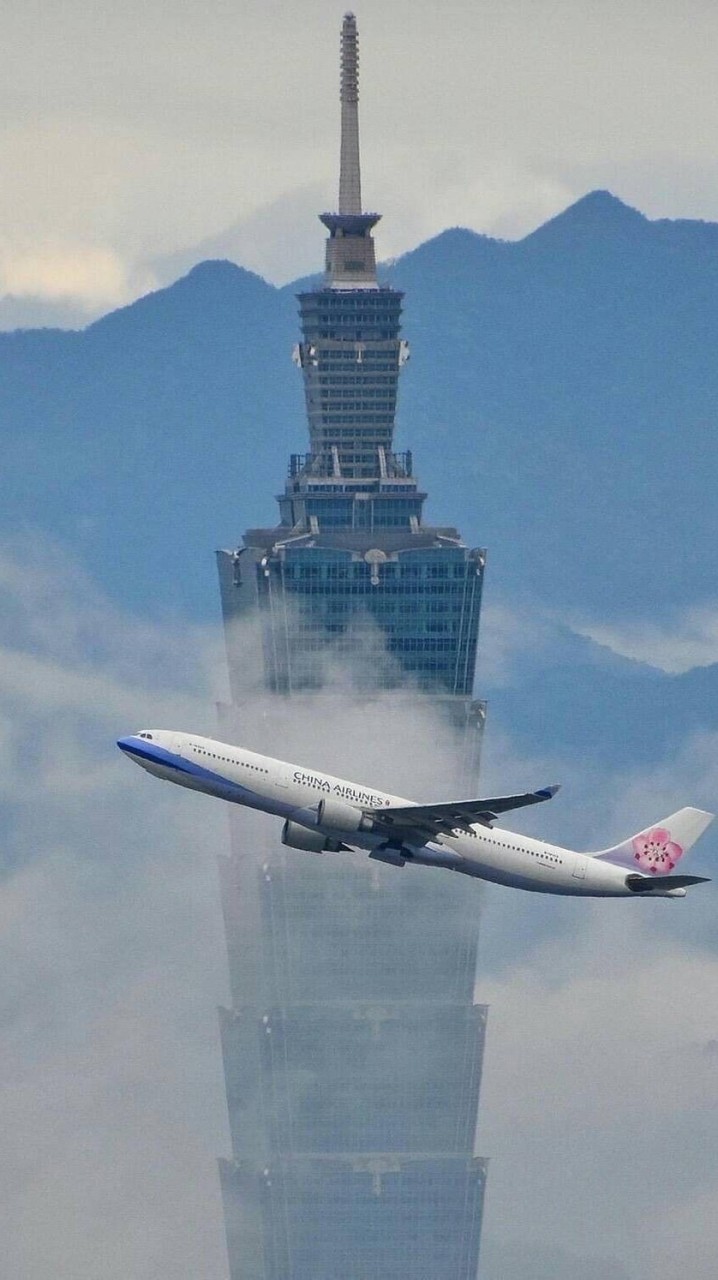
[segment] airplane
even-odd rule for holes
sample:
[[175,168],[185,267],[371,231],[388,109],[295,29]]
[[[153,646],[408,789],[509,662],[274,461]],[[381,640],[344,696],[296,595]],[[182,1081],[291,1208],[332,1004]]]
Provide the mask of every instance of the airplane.
[[143,730],[116,743],[127,756],[156,777],[285,819],[280,840],[288,848],[321,853],[365,850],[371,859],[398,867],[412,864],[444,868],[486,881],[535,892],[590,897],[685,897],[687,887],[707,881],[707,877],[673,873],[679,861],[712,822],[714,815],[688,806],[612,847],[593,853],[582,853],[492,826],[502,814],[551,799],[559,788],[553,785],[525,794],[430,804],[420,804],[199,735],[167,730]]

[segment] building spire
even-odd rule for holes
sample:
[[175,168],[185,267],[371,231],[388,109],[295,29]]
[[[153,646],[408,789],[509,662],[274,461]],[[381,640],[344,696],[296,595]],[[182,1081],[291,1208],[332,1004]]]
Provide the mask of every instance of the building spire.
[[339,214],[357,215],[362,213],[358,110],[358,92],[359,52],[356,19],[353,13],[347,13],[344,17],[341,34],[341,140],[340,163]]
[[320,214],[320,219],[330,232],[326,250],[325,285],[330,288],[344,290],[377,288],[375,249],[371,231],[380,218],[379,214],[362,212],[358,114],[358,76],[359,60],[357,27],[354,13],[344,15],[341,32],[341,132],[339,206],[337,212]]

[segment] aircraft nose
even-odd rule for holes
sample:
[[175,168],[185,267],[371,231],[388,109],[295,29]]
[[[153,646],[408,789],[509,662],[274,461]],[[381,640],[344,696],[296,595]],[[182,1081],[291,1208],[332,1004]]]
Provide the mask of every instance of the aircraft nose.
[[117,745],[124,753],[131,752],[136,745],[136,741],[134,737],[130,736],[117,739]]

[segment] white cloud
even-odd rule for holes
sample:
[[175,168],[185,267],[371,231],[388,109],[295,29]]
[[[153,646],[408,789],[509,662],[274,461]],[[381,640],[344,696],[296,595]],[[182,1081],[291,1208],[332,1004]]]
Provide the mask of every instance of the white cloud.
[[[0,896],[0,1121],[4,1137],[0,1179],[0,1228],[7,1271],[26,1280],[80,1280],[225,1279],[226,1265],[215,1155],[229,1152],[214,1006],[226,997],[227,976],[214,854],[227,846],[224,807],[204,797],[161,786],[119,757],[113,738],[142,724],[185,725],[213,733],[217,654],[213,638],[186,627],[153,627],[118,613],[56,547],[20,544],[0,550],[0,763],[4,872]],[[599,1277],[598,1258],[614,1279],[673,1280],[679,1243],[695,1280],[709,1280],[716,1214],[714,1082],[718,971],[714,942],[715,892],[709,885],[680,903],[559,903],[425,873],[432,891],[470,893],[477,906],[486,901],[478,997],[492,1003],[478,1148],[492,1157],[486,1217],[487,1257],[515,1258],[533,1248],[568,1277],[572,1263]],[[387,703],[356,694],[338,670],[318,717],[299,702],[270,711],[249,682],[237,739],[256,743],[279,730],[287,757],[419,797],[446,792],[446,741],[433,716],[407,699]],[[598,843],[642,826],[689,786],[708,791],[718,786],[714,738],[677,746],[669,766],[647,778],[580,777],[555,819],[567,834],[590,825]],[[524,761],[490,734],[492,782],[549,775],[546,760]],[[657,1194],[669,1210],[648,1234],[642,1228]],[[544,812],[525,821],[546,830]],[[514,1280],[505,1270],[489,1280]]]
[[[225,1260],[214,1156],[226,1143],[220,1060],[213,1008],[226,983],[213,855],[225,835],[220,813],[170,801],[161,788],[145,788],[114,747],[114,738],[148,720],[212,724],[206,670],[213,660],[199,632],[173,635],[118,615],[54,547],[0,553],[3,605],[0,665],[4,869],[0,889],[0,1113],[3,1135],[0,1194],[4,1268],[11,1274],[39,1280],[51,1270],[60,1280],[204,1276],[225,1280]],[[183,662],[175,675],[165,659],[193,641],[198,672],[192,682]]]
[[[640,1280],[674,1280],[682,1251],[687,1274],[709,1280],[715,1264],[718,1181],[713,1153],[718,1136],[713,1102],[718,1074],[715,1045],[718,1034],[718,959],[715,946],[716,886],[707,884],[680,903],[655,902],[656,910],[634,910],[635,903],[553,901],[488,889],[482,920],[482,944],[477,996],[491,1005],[477,1148],[492,1155],[486,1219],[487,1259],[498,1266],[513,1259],[518,1280],[533,1274],[520,1260],[535,1250],[539,1276],[583,1274]],[[567,786],[540,826],[558,840],[593,849],[622,838],[687,802],[710,807],[718,790],[718,734],[708,734],[675,743],[664,764],[647,773],[598,774],[589,762],[565,761]],[[715,878],[718,834],[713,826],[690,856],[693,869]],[[499,744],[499,768],[511,766],[511,741]],[[666,1195],[666,1210],[653,1216],[660,1185]]]
[[[718,1182],[713,1155],[718,1134],[714,1102],[718,1066],[706,1048],[718,1029],[718,958],[714,952],[690,951],[663,938],[660,919],[648,913],[618,912],[600,904],[583,916],[583,930],[566,945],[565,939],[549,942],[516,961],[498,980],[479,982],[480,995],[491,1003],[490,1030],[483,1085],[481,1148],[500,1154],[491,1167],[488,1230],[499,1237],[514,1236],[512,1213],[542,1248],[557,1244],[568,1252],[620,1260],[634,1280],[674,1280],[676,1259],[682,1253],[686,1273],[699,1280],[711,1280],[718,1246]],[[680,1221],[679,1245],[671,1230],[674,1220]],[[664,1201],[662,1213],[655,1213],[658,1197]]]
[[575,632],[604,646],[619,655],[642,662],[670,674],[681,674],[697,668],[718,664],[718,607],[706,605],[690,609],[682,617],[667,623],[641,619],[617,625],[597,622],[573,623],[572,628]]
[[81,244],[48,243],[44,239],[26,249],[19,247],[0,252],[0,291],[15,298],[42,298],[53,301],[72,299],[93,313],[99,308],[113,309],[129,301],[140,291],[149,291],[156,283],[149,275],[141,285],[135,276],[130,281],[127,265],[117,253],[107,248]]

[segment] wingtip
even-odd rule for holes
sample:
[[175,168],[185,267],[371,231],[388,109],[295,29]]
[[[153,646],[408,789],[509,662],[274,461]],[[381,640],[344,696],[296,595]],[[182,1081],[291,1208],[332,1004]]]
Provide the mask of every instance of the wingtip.
[[560,784],[554,784],[541,789],[536,792],[536,795],[542,799],[547,800],[553,798],[560,789]]

